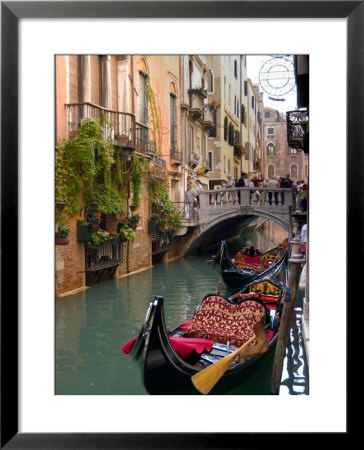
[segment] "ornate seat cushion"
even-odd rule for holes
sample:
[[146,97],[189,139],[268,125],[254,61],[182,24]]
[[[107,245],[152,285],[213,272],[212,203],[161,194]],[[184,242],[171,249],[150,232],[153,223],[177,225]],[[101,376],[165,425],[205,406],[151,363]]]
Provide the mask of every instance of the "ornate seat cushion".
[[230,304],[222,297],[217,295],[205,298],[201,306],[188,327],[185,336],[209,339],[225,344],[229,341],[231,345],[238,347],[242,345],[253,336],[253,328],[256,322],[263,316],[265,317],[265,309],[263,305],[254,300],[249,300],[237,305]]
[[256,256],[252,257],[240,252],[238,252],[235,256],[235,261],[238,262],[256,266],[259,265],[261,256]]

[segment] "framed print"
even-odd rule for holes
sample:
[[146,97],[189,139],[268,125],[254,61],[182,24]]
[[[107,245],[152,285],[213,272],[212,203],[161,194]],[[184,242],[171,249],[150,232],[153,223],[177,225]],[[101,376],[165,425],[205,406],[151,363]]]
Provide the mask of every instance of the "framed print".
[[[24,314],[46,303],[39,298],[53,287],[50,269],[30,252],[24,252],[28,239],[39,253],[48,252],[53,238],[53,218],[44,199],[52,196],[44,192],[45,197],[29,196],[21,198],[28,185],[38,186],[36,192],[47,191],[40,182],[39,173],[47,179],[53,176],[41,152],[54,137],[54,130],[48,126],[52,108],[45,115],[42,132],[32,134],[43,120],[29,109],[26,116],[20,105],[26,94],[22,77],[35,86],[43,70],[47,74],[49,85],[54,85],[54,66],[41,59],[42,45],[49,54],[94,52],[106,47],[110,53],[116,48],[115,39],[108,39],[106,31],[98,34],[98,47],[94,46],[94,36],[85,32],[82,21],[113,28],[118,20],[124,21],[118,31],[120,39],[133,23],[138,30],[142,23],[145,41],[160,40],[159,27],[180,27],[183,20],[209,27],[213,35],[221,27],[224,31],[220,48],[216,40],[212,51],[223,55],[230,38],[232,48],[239,49],[238,30],[228,31],[229,24],[241,26],[240,20],[247,20],[256,25],[257,34],[264,35],[266,28],[259,28],[259,21],[266,20],[268,29],[283,19],[291,24],[290,33],[279,34],[280,49],[287,52],[307,39],[299,20],[310,20],[311,30],[319,35],[319,21],[338,25],[341,34],[346,23],[346,47],[334,39],[334,33],[330,30],[331,42],[320,42],[323,61],[325,44],[330,55],[335,55],[333,49],[345,56],[326,68],[326,79],[315,94],[328,98],[335,88],[336,74],[340,82],[340,93],[346,95],[346,105],[338,93],[337,108],[330,101],[330,108],[314,112],[316,124],[320,123],[320,114],[332,117],[330,129],[325,128],[325,140],[315,147],[317,152],[336,155],[337,141],[342,145],[342,166],[346,173],[320,173],[326,166],[320,161],[314,172],[314,181],[337,177],[346,181],[340,188],[341,213],[339,218],[331,218],[324,236],[344,254],[341,264],[342,273],[346,264],[345,246],[353,258],[352,247],[362,250],[362,154],[363,137],[361,131],[363,120],[362,102],[363,94],[363,31],[364,7],[362,1],[223,1],[191,1],[31,2],[1,1],[1,293],[1,447],[6,448],[166,448],[235,448],[260,446],[276,429],[243,429],[229,421],[227,426],[199,425],[196,419],[218,405],[219,411],[230,405],[211,402],[212,397],[198,403],[188,397],[181,402],[191,401],[190,406],[180,404],[175,413],[176,423],[169,422],[176,398],[157,398],[162,407],[157,411],[153,395],[140,398],[114,396],[112,410],[108,411],[101,396],[82,396],[78,401],[93,414],[91,429],[85,429],[82,412],[68,395],[54,402],[68,427],[72,417],[73,428],[62,430],[61,425],[45,427],[45,416],[57,415],[44,400],[39,381],[48,378],[47,389],[53,386],[52,371],[38,364],[44,351],[54,352],[51,325],[38,328],[33,320],[49,321],[49,305],[45,306],[47,312],[30,321]],[[34,371],[33,395],[27,396],[30,384],[22,375],[25,365],[19,354],[29,330],[32,335]],[[280,445],[291,439],[289,432],[302,433],[301,440],[310,439],[309,432],[333,432],[329,425],[323,424],[320,428],[303,433],[303,428],[279,430]],[[23,398],[32,398],[34,411],[31,430],[21,420]],[[352,286],[358,275],[358,265],[354,264],[343,277],[343,283],[336,281],[335,289],[345,296],[342,285]],[[32,51],[23,39],[35,24],[42,33]],[[210,35],[203,27],[194,37],[196,53],[205,50],[201,42]],[[288,411],[294,406],[284,398],[273,396],[265,400],[272,410],[279,400]],[[177,33],[170,52],[182,53],[182,32]],[[102,423],[110,413],[121,422],[121,433],[113,421],[105,430]],[[60,31],[59,24],[67,25],[62,36],[51,49],[51,34]],[[341,418],[345,413],[346,390],[341,388],[338,402],[341,406]],[[36,227],[38,235],[33,234],[33,225],[29,225],[29,234],[24,233],[24,223],[40,220]],[[238,396],[245,422],[252,419],[244,408],[245,398]],[[27,171],[21,157],[33,156],[32,167]],[[345,368],[344,364],[336,369],[341,382],[345,379]],[[336,115],[343,117],[346,108],[346,122],[340,122],[340,127],[335,124]],[[347,430],[341,428],[337,440],[348,438]],[[194,411],[187,424],[183,422],[189,407]],[[135,46],[128,54],[149,52]],[[234,418],[241,408],[235,404],[232,409]],[[189,53],[194,50],[192,42],[186,40]],[[261,399],[246,399],[246,406],[252,401],[260,404]],[[346,74],[347,80],[346,93],[341,88]],[[321,238],[317,232],[314,241],[319,247]],[[123,420],[133,420],[133,426],[122,424]],[[340,235],[333,230],[340,221]],[[347,311],[346,301],[342,298],[342,308]],[[332,197],[328,194],[327,203],[332,205]],[[82,30],[78,36],[73,24]],[[346,133],[346,149],[342,137]],[[101,423],[97,430],[96,417]],[[25,410],[31,411],[29,401]],[[267,45],[273,54],[274,46]],[[309,420],[308,414],[301,421]]]

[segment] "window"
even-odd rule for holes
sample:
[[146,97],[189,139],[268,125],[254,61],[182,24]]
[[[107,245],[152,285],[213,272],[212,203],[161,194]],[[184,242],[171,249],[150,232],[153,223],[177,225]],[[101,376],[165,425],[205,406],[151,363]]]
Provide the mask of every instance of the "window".
[[214,89],[214,75],[211,69],[209,71],[209,77],[208,88],[208,92],[213,93]]
[[255,99],[252,95],[252,100],[251,98],[252,101],[251,102],[252,108],[254,111],[255,107]]
[[293,178],[297,178],[298,174],[297,164],[296,166],[296,164],[292,164],[291,167],[291,172],[290,176]]
[[209,136],[210,137],[216,137],[217,129],[217,112],[215,111],[214,110],[212,114],[213,116],[213,120],[214,126],[210,129]]
[[274,167],[273,165],[269,165],[268,168],[268,176],[271,180],[274,176],[274,172],[275,174]]
[[267,146],[267,155],[269,156],[273,156],[275,153],[275,147],[274,143],[269,143]]
[[296,155],[297,153],[297,149],[290,147],[290,155]]
[[238,67],[237,60],[234,60],[234,75],[235,79],[238,79]]
[[147,76],[144,72],[139,72],[139,91],[138,89],[139,98],[138,96],[139,102],[139,121],[143,124],[147,124],[148,122],[148,107],[147,86]]
[[227,117],[225,117],[224,122],[224,140],[227,141],[228,135],[228,121]]
[[264,117],[266,118],[270,118],[270,113],[271,112],[267,111],[265,112],[264,113]]
[[244,95],[247,96],[247,81],[244,81]]
[[275,129],[272,127],[268,127],[267,130],[267,135],[274,135],[275,133]]
[[193,142],[193,129],[190,125],[188,128],[188,145],[189,153],[192,154],[194,149]]
[[245,106],[243,105],[241,105],[241,123],[245,125],[246,125],[246,119]]
[[208,160],[210,172],[212,169],[212,152],[208,152]]
[[172,94],[170,94],[170,145],[171,153],[177,151],[177,119],[176,96]]

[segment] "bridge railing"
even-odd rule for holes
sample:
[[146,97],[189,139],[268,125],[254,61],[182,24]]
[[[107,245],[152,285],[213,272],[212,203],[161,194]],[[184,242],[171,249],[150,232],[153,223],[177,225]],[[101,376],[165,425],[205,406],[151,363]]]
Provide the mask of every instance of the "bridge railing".
[[200,209],[213,208],[221,208],[235,206],[255,206],[280,207],[284,206],[288,207],[293,204],[293,192],[291,188],[253,188],[245,187],[243,188],[231,188],[227,189],[205,190],[199,192]]

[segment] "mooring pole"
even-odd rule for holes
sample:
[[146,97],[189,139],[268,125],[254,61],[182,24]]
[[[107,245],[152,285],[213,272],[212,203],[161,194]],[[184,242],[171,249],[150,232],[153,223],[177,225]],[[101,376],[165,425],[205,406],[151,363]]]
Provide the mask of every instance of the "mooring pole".
[[303,266],[306,261],[305,259],[289,259],[290,266],[288,284],[288,288],[292,290],[291,300],[288,302],[284,302],[280,324],[273,368],[271,384],[271,394],[278,395],[282,373],[283,362],[285,355],[294,312],[295,301],[299,279]]

